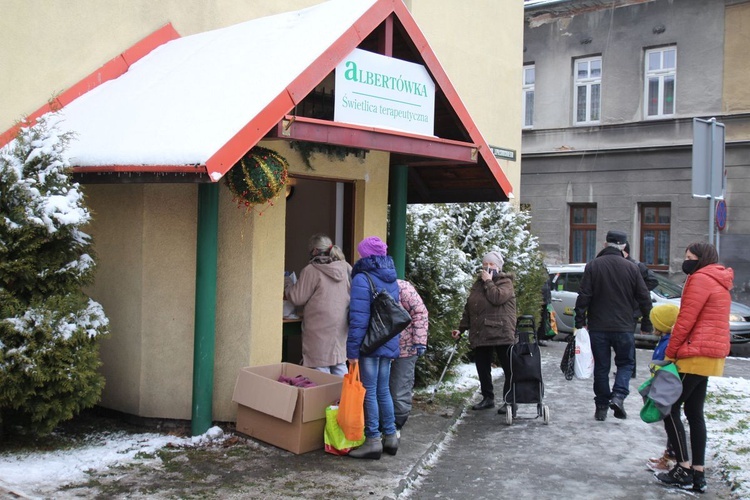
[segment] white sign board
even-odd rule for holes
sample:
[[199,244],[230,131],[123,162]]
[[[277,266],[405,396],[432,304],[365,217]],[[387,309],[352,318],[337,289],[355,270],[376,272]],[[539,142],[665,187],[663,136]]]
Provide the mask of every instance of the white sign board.
[[422,135],[434,135],[434,119],[435,85],[424,66],[358,49],[354,49],[335,69],[335,96],[334,121],[384,128],[395,129]]

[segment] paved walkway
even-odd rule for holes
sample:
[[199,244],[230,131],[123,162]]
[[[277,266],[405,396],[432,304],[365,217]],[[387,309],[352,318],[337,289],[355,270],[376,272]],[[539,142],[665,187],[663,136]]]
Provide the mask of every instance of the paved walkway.
[[[428,404],[425,397],[417,398],[412,416],[404,429],[398,454],[373,461],[334,456],[319,450],[298,456],[252,439],[233,437],[220,446],[161,450],[157,459],[91,474],[89,482],[62,486],[56,491],[0,491],[0,498],[205,498],[278,499],[299,498],[478,499],[491,498],[650,499],[673,498],[729,499],[733,497],[708,458],[708,494],[699,495],[660,485],[644,467],[646,458],[660,454],[663,448],[666,434],[660,424],[645,425],[639,418],[640,398],[636,392],[637,384],[646,379],[650,351],[638,350],[638,378],[631,381],[631,396],[626,401],[629,419],[615,420],[611,413],[605,422],[595,422],[591,379],[566,381],[558,368],[564,344],[556,341],[542,348],[545,400],[551,412],[549,426],[536,417],[536,405],[521,405],[518,418],[510,427],[495,410],[471,411],[459,406]],[[726,375],[750,377],[750,361],[729,359]],[[499,390],[503,378],[495,382]]]
[[[641,400],[636,387],[648,377],[648,361],[652,352],[638,349],[638,378],[631,380],[631,396],[625,401],[629,417],[625,420],[614,419],[611,410],[606,421],[601,423],[593,418],[594,410],[592,380],[565,380],[558,366],[564,344],[557,342],[542,348],[545,385],[544,399],[550,410],[550,424],[545,426],[536,416],[536,405],[520,405],[517,420],[509,427],[495,410],[465,411],[448,443],[435,464],[425,471],[409,493],[411,498],[473,498],[477,499],[502,497],[522,499],[557,498],[592,499],[636,498],[640,499],[685,498],[698,495],[661,485],[645,467],[646,458],[661,454],[665,441],[665,431],[661,424],[646,424],[639,419]],[[708,457],[708,475],[709,493],[699,496],[703,499],[734,498]],[[727,375],[738,376],[750,366],[740,360],[727,369]],[[496,381],[496,387],[501,388],[502,380]]]

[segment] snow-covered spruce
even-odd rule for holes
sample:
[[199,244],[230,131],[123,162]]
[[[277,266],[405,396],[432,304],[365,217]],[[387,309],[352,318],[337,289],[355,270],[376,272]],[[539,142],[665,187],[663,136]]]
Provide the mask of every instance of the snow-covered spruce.
[[0,150],[0,425],[5,430],[19,430],[43,434],[50,431],[60,422],[93,405],[99,400],[105,382],[97,370],[100,365],[97,340],[108,331],[108,320],[101,306],[83,293],[83,287],[93,281],[95,262],[91,238],[80,229],[91,220],[80,186],[71,179],[69,162],[64,153],[72,137],[69,133],[61,134],[56,126],[59,116],[52,113],[40,118],[35,125],[21,128],[15,139]]

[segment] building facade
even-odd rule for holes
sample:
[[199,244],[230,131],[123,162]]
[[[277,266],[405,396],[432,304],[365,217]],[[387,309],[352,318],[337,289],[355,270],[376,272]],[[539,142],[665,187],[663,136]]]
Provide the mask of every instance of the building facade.
[[522,135],[522,203],[532,211],[532,230],[539,238],[548,263],[589,262],[601,248],[607,230],[618,229],[628,232],[632,255],[656,271],[672,274],[679,273],[687,244],[708,238],[713,213],[708,199],[693,196],[692,179],[693,118],[725,124],[725,210],[714,223],[722,262],[735,269],[735,300],[746,302],[750,265],[745,249],[750,241],[750,211],[748,207],[750,184],[750,69],[745,61],[750,33],[750,2],[727,0],[599,0],[532,1],[525,3]]

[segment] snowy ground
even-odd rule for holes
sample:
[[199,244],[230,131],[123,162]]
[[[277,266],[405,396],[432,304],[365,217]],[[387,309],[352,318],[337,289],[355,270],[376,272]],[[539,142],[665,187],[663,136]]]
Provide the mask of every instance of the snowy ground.
[[[195,447],[222,441],[227,438],[218,427],[214,427],[204,435],[191,438],[183,438],[154,433],[131,434],[123,432],[100,432],[89,436],[86,443],[74,449],[27,453],[10,453],[0,449],[0,497],[3,497],[3,490],[24,492],[33,491],[53,492],[62,486],[86,481],[90,472],[101,472],[113,467],[133,463],[146,463],[150,460],[158,460],[153,453],[164,446]],[[741,498],[750,498],[750,433],[746,432],[750,424],[750,380],[743,378],[725,378],[710,378],[706,413],[709,436],[708,456],[713,457],[714,464],[720,464],[736,487],[735,492]],[[440,392],[476,388],[478,383],[473,365],[460,365],[459,375],[455,381],[441,384]],[[750,374],[750,359],[736,360],[749,365],[746,371]],[[423,392],[431,394],[434,388],[430,387]],[[500,377],[502,373],[498,368],[495,375]]]

